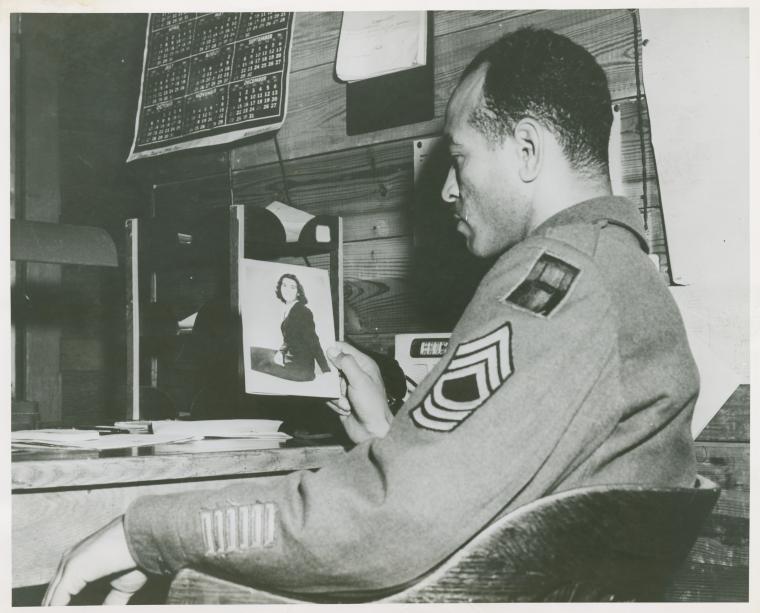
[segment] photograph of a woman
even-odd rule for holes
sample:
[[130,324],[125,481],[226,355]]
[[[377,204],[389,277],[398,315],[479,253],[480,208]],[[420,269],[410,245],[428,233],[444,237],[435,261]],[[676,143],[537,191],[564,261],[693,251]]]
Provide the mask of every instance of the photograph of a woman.
[[316,333],[312,311],[306,306],[308,301],[301,284],[295,274],[286,273],[279,278],[275,293],[278,299],[284,303],[283,318],[280,328],[284,342],[278,351],[257,347],[251,347],[251,369],[294,381],[312,381],[315,377],[315,363],[321,372],[329,372],[329,366]]
[[339,382],[337,373],[326,358],[324,350],[335,343],[332,303],[328,273],[323,269],[252,260],[244,260],[240,290],[246,393],[312,396],[329,398],[339,396]]

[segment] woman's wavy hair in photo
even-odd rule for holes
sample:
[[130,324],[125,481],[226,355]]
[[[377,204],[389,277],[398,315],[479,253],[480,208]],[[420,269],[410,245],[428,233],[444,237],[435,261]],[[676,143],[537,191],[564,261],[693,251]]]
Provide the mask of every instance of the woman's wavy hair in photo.
[[276,295],[278,299],[284,303],[285,301],[282,295],[281,288],[284,279],[289,279],[295,282],[297,291],[296,301],[306,305],[308,302],[301,284],[296,276],[287,272],[279,278],[276,288]]

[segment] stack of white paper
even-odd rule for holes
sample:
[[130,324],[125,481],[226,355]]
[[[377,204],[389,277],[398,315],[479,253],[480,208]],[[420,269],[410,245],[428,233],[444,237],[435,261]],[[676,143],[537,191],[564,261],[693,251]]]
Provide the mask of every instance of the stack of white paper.
[[32,434],[39,431],[21,431],[13,434],[23,434],[12,438],[12,445],[28,447],[51,446],[81,449],[106,450],[158,445],[167,443],[193,440],[193,436],[189,435],[167,434],[160,435],[152,434],[115,434],[101,435],[95,431],[78,431],[74,430],[65,435],[44,435],[39,436]]
[[175,436],[188,436],[196,439],[201,438],[251,438],[271,440],[286,440],[291,438],[287,433],[277,431],[283,421],[258,419],[233,419],[229,420],[205,420],[187,421],[165,420],[151,422],[154,435]]
[[99,439],[100,435],[98,431],[92,430],[78,430],[70,428],[68,429],[51,429],[29,430],[22,430],[11,433],[11,443],[17,443],[59,445],[64,445],[80,443]]

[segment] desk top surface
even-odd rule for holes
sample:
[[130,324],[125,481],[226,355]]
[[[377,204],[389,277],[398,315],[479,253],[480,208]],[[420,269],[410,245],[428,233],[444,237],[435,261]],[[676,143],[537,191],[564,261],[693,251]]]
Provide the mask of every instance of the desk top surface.
[[142,484],[157,481],[186,480],[254,475],[317,468],[345,453],[343,447],[330,440],[317,442],[294,439],[283,442],[248,439],[209,439],[180,444],[170,444],[105,451],[78,449],[14,449],[12,453],[12,487],[15,492],[55,488],[79,488],[93,486]]

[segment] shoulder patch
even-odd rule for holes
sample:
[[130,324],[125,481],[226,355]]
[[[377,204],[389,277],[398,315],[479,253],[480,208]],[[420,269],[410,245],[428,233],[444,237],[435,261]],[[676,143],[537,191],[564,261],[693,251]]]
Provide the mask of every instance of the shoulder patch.
[[501,300],[541,316],[548,316],[564,299],[580,270],[557,257],[543,253],[538,259],[524,280],[508,295]]
[[514,371],[511,352],[511,326],[509,322],[482,337],[459,344],[446,368],[432,386],[420,404],[409,413],[416,426],[434,431],[447,432],[457,427],[490,397],[509,377]]

